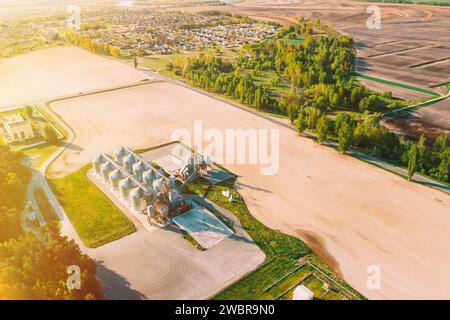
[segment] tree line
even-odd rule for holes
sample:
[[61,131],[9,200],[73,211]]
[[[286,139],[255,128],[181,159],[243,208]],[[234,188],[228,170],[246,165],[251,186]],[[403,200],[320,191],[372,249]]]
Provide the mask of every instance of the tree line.
[[337,147],[339,151],[346,152],[351,146],[367,153],[405,166],[408,170],[408,176],[410,180],[416,172],[430,176],[435,179],[445,182],[450,182],[450,149],[448,137],[444,134],[437,137],[433,143],[427,143],[425,136],[421,135],[417,142],[399,137],[379,124],[380,115],[366,113],[357,117],[344,112],[338,112],[332,119],[317,108],[311,107],[301,109],[297,118],[294,122],[300,135],[307,129],[316,133],[319,142],[329,138],[337,141]]
[[75,33],[71,31],[67,31],[65,35],[66,40],[70,43],[83,48],[88,51],[99,54],[113,57],[118,58],[121,56],[120,49],[114,46],[104,43],[98,43],[94,41],[89,37],[85,35]]
[[[31,169],[25,165],[24,153],[11,151],[9,146],[0,145],[0,206],[0,299],[99,299],[100,295],[95,277],[96,271],[96,263],[87,256],[81,253],[77,244],[59,235],[58,225],[49,223],[38,232],[42,236],[38,238],[32,233],[25,233],[21,226],[21,220],[26,202],[26,190],[31,178]],[[73,265],[78,266],[80,270],[81,288],[70,290],[66,283],[68,277],[67,268]]]

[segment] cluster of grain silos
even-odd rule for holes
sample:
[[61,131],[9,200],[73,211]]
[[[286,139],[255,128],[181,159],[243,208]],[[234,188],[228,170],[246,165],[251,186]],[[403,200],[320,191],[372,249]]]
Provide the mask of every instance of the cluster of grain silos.
[[[100,177],[102,182],[110,188],[118,197],[122,201],[131,207],[136,212],[147,214],[151,216],[155,214],[155,210],[153,203],[157,195],[163,194],[165,199],[176,199],[169,192],[172,188],[168,191],[164,188],[167,184],[174,185],[174,181],[169,180],[165,178],[163,172],[158,170],[141,158],[126,148],[122,147],[115,151],[112,158],[105,154],[102,154],[94,158],[92,162],[95,174]],[[177,199],[174,203],[180,203]]]

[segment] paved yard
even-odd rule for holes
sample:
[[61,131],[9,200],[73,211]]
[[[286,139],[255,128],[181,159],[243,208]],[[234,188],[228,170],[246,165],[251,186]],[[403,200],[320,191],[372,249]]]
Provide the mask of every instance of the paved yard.
[[87,249],[89,255],[97,260],[97,274],[103,291],[107,299],[206,299],[253,270],[265,260],[265,254],[257,247],[232,214],[224,210],[220,209],[227,219],[233,222],[236,233],[207,250],[200,251],[182,237],[181,232],[172,225],[161,228],[147,229],[132,216],[128,216],[137,224],[138,231],[130,235],[95,249]]

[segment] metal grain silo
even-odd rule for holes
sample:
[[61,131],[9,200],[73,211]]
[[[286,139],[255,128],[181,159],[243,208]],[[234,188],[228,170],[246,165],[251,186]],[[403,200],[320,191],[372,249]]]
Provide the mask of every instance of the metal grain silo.
[[132,168],[133,174],[138,180],[142,181],[142,175],[145,170],[146,170],[146,166],[145,165],[142,161],[139,161],[134,164],[133,164]]
[[142,212],[146,209],[146,205],[145,192],[141,187],[137,187],[130,191],[130,201],[133,209],[137,212]]
[[123,166],[127,171],[131,173],[132,171],[132,167],[135,162],[135,159],[133,155],[130,154],[124,157],[123,158]]
[[115,158],[116,161],[121,164],[123,163],[123,159],[127,154],[127,152],[124,147],[121,147],[117,149],[114,154]]
[[154,181],[152,186],[155,191],[156,192],[160,191],[163,183],[163,179],[161,178],[159,178]]
[[116,169],[109,174],[110,184],[113,190],[115,191],[119,191],[119,185],[120,181],[122,178],[123,177],[121,171],[118,169]]
[[155,210],[153,205],[149,205],[146,210],[148,216],[150,217],[154,217],[156,214]]
[[113,168],[112,164],[108,161],[107,162],[101,165],[100,169],[102,178],[105,183],[109,183],[109,174],[113,169]]
[[171,190],[169,193],[169,201],[172,208],[178,207],[181,203],[182,198],[180,196],[175,190]]
[[153,183],[156,179],[156,175],[153,169],[148,169],[150,170],[145,171],[142,176],[143,176],[143,183],[148,186],[152,187]]
[[127,178],[122,179],[119,183],[119,187],[121,198],[124,200],[129,200],[130,189],[131,190],[133,186],[133,184],[130,178],[127,177]]
[[95,157],[92,162],[94,170],[94,171],[97,175],[101,175],[101,171],[100,169],[101,165],[105,162],[104,156],[100,154]]

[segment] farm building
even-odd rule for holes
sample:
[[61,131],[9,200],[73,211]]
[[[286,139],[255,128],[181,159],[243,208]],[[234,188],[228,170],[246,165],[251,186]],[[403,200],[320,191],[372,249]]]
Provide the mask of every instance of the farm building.
[[102,153],[92,160],[93,174],[103,185],[108,187],[109,191],[134,214],[140,218],[145,217],[148,222],[162,226],[172,222],[182,230],[190,234],[203,248],[207,249],[229,237],[234,233],[207,209],[183,195],[181,191],[186,183],[198,176],[203,176],[204,172],[208,166],[202,158],[196,164],[193,157],[188,157],[180,170],[172,174],[168,174],[164,171],[127,148],[121,147],[112,156]]
[[18,112],[14,114],[8,115],[1,117],[1,122],[3,129],[3,135],[5,142],[9,143],[13,142],[17,142],[32,138],[34,137],[33,129],[30,121],[24,119]]
[[132,208],[134,212],[141,214],[146,214],[157,222],[161,222],[189,210],[192,207],[183,198],[175,187],[175,179],[166,177],[162,171],[140,157],[127,148],[121,147],[115,152],[113,158],[103,153],[96,157],[92,161],[95,174],[100,177],[102,182],[115,192],[122,201]]

